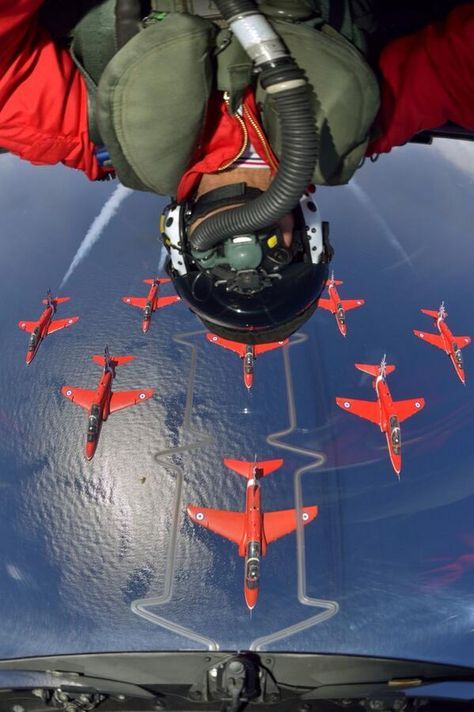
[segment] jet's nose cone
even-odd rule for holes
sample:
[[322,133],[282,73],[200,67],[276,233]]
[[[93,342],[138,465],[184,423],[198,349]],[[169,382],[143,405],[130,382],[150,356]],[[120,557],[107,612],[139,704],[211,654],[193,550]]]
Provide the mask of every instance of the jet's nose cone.
[[142,331],[145,335],[148,332],[149,328],[149,323],[147,322],[143,322],[142,325]]
[[392,465],[396,475],[399,480],[401,469],[401,456],[392,454],[391,457]]
[[86,459],[89,461],[92,459],[95,453],[96,447],[96,443],[88,443],[86,444],[85,455]]
[[244,383],[247,389],[249,390],[252,388],[253,384],[253,375],[251,374],[245,374],[244,377]]
[[246,587],[245,590],[245,598],[246,604],[249,610],[252,611],[255,606],[257,602],[258,596],[258,589],[250,589]]

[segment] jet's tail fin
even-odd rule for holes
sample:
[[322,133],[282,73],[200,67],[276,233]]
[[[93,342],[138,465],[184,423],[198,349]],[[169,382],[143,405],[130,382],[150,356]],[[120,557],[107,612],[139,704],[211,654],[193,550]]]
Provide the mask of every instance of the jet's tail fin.
[[[380,364],[374,365],[356,363],[355,366],[357,369],[372,376],[376,377],[380,376],[381,368]],[[385,375],[392,373],[396,369],[395,365],[385,364]]]
[[426,315],[435,318],[433,319],[437,319],[439,315],[439,312],[436,310],[421,309],[420,311]]
[[280,468],[283,464],[283,459],[279,459],[264,461],[243,461],[231,459],[224,459],[224,464],[230,469],[247,479],[251,479],[255,477],[260,477],[268,475]]
[[[121,356],[109,355],[109,359],[112,364],[117,365],[121,365],[129,362],[134,360],[135,356],[129,355]],[[96,363],[101,366],[105,366],[106,360],[104,355],[92,355],[92,360]]]
[[[57,304],[66,302],[70,301],[71,297],[52,297],[51,295],[51,300],[52,302]],[[41,300],[43,304],[46,305],[48,304],[48,300],[49,299],[45,298]]]
[[169,278],[158,278],[154,279],[145,279],[142,281],[146,284],[150,284],[151,285],[157,282],[161,284],[166,283],[168,283],[172,280]]
[[336,285],[334,286],[339,286],[343,284],[343,281],[341,280],[326,280],[325,284],[328,286],[331,284]]

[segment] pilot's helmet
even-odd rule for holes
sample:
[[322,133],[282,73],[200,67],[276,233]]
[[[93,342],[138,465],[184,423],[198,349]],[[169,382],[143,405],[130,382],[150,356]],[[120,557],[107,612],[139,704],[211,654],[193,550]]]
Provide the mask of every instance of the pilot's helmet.
[[318,208],[314,200],[314,188],[310,187],[291,213],[293,228],[291,246],[285,246],[280,222],[229,237],[205,250],[195,249],[193,241],[194,226],[216,212],[253,200],[261,192],[244,184],[234,184],[208,192],[194,203],[168,205],[162,216],[161,229],[163,242],[169,253],[167,271],[179,296],[200,319],[208,330],[226,339],[249,344],[257,344],[283,340],[297,330],[311,315],[314,311],[328,275],[328,265],[333,253],[329,240],[329,224],[322,221]]

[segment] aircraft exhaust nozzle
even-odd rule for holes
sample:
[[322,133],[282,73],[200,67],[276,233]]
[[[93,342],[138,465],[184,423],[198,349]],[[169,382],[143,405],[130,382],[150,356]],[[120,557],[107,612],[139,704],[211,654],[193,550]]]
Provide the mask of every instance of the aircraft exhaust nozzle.
[[230,469],[247,479],[252,479],[255,475],[255,469],[259,470],[259,476],[265,476],[270,474],[281,467],[284,463],[284,459],[279,459],[264,461],[243,461],[231,459],[224,459],[223,461],[226,466]]
[[[357,369],[372,376],[377,377],[380,375],[380,364],[374,365],[356,363],[355,366]],[[395,371],[396,367],[395,365],[389,365],[388,363],[385,367],[385,374],[387,375]]]

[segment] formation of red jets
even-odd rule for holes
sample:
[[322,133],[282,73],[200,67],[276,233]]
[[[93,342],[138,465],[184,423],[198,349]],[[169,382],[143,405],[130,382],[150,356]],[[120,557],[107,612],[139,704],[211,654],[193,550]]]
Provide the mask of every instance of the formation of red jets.
[[[88,413],[88,422],[85,449],[86,460],[91,460],[96,451],[102,425],[111,414],[149,399],[155,391],[151,389],[141,389],[126,391],[112,391],[112,383],[116,375],[116,367],[134,360],[135,357],[130,355],[122,356],[111,355],[107,346],[103,355],[92,355],[93,361],[104,368],[96,390],[73,387],[66,385],[61,388],[61,394],[75,404],[85,409]],[[41,343],[46,336],[77,322],[79,317],[53,320],[58,304],[69,301],[71,297],[52,297],[50,289],[42,302],[46,307],[37,321],[18,321],[18,327],[31,334],[26,355],[26,364],[29,365],[35,356]],[[142,309],[142,330],[145,334],[149,328],[152,314],[156,310],[179,301],[180,297],[174,295],[161,297],[157,295],[161,284],[171,282],[169,278],[143,280],[150,287],[147,297],[122,297],[123,302]]]
[[[224,464],[230,469],[247,479],[245,512],[211,509],[189,504],[186,510],[192,521],[226,538],[237,545],[239,555],[245,558],[244,593],[247,606],[252,611],[257,601],[260,583],[260,560],[266,553],[268,544],[296,530],[301,516],[301,527],[315,519],[318,513],[318,506],[269,512],[263,512],[261,506],[260,479],[283,466],[283,460],[249,461],[225,459]],[[357,369],[372,376],[376,400],[359,400],[348,397],[336,397],[336,403],[341,409],[376,424],[385,435],[390,459],[395,472],[398,477],[401,470],[401,435],[400,424],[424,408],[425,400],[421,397],[397,401],[393,400],[386,378],[396,367],[387,363],[385,355],[378,365],[355,363]],[[111,355],[107,346],[103,355],[92,355],[93,361],[104,368],[96,390],[66,385],[61,388],[62,395],[88,412],[88,420],[85,455],[89,461],[95,454],[102,426],[111,414],[149,399],[154,394],[154,389],[137,389],[125,391],[112,391],[112,385],[116,375],[116,367],[132,361],[135,357]],[[459,379],[465,385],[465,374],[461,350],[471,343],[470,336],[454,336],[446,323],[447,312],[443,302],[438,311],[421,309],[422,313],[433,318],[438,333],[413,330],[414,336],[443,350],[449,357]],[[77,316],[61,319],[54,319],[59,304],[69,301],[70,297],[53,297],[49,290],[43,302],[45,308],[37,321],[19,321],[18,327],[30,334],[26,356],[26,365],[31,363],[45,337],[79,321]],[[208,341],[236,353],[242,359],[244,385],[249,390],[253,385],[255,360],[266,352],[286,346],[287,340],[259,345],[243,344],[227,340],[211,333],[206,333]],[[124,296],[121,301],[142,310],[142,332],[148,333],[153,312],[181,300],[178,296],[159,296],[160,287],[171,280],[152,278],[143,281],[151,287],[146,297]],[[326,284],[328,298],[319,298],[319,306],[333,314],[341,335],[347,336],[346,312],[361,306],[366,302],[362,299],[342,300],[336,288],[343,282],[335,279],[333,274]]]

